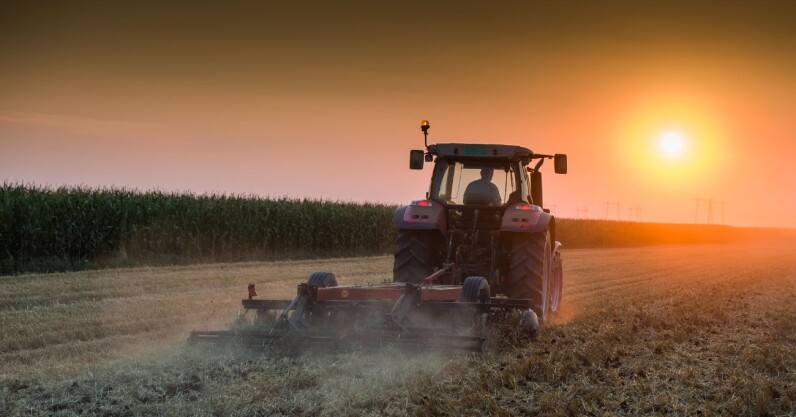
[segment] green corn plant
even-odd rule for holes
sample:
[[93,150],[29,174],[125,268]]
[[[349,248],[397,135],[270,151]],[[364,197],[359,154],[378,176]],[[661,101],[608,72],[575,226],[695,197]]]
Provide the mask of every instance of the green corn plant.
[[195,195],[188,193],[169,193],[158,190],[146,191],[124,188],[91,189],[83,186],[54,188],[23,184],[3,183],[0,191],[0,273],[78,269],[121,262],[128,264],[254,260],[386,253],[391,248],[395,233],[390,222],[395,206],[306,199],[274,198],[221,194]]

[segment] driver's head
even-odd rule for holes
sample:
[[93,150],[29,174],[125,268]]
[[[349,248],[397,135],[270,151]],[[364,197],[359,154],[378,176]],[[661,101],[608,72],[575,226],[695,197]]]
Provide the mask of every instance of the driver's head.
[[494,169],[492,168],[484,168],[482,169],[481,170],[481,178],[485,180],[491,181],[492,177],[493,179]]

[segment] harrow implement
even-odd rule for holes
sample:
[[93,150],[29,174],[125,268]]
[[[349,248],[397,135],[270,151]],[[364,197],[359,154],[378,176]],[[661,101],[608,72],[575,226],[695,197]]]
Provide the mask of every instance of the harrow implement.
[[533,333],[538,325],[529,300],[518,300],[491,297],[485,278],[471,277],[462,285],[433,285],[434,279],[452,266],[428,276],[421,284],[403,283],[386,283],[345,286],[338,286],[334,274],[326,272],[317,272],[311,275],[306,283],[298,284],[296,297],[291,300],[253,299],[257,295],[252,284],[249,288],[249,298],[242,300],[243,319],[253,310],[254,316],[244,329],[223,331],[192,331],[187,341],[191,344],[234,345],[263,350],[274,349],[293,351],[309,347],[336,350],[377,348],[392,346],[403,348],[432,349],[469,352],[483,352],[487,341],[486,322],[495,310],[524,310],[523,325]]

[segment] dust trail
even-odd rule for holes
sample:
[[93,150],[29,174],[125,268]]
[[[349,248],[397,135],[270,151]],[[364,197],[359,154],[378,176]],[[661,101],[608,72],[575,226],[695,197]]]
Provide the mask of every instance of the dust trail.
[[564,292],[562,299],[564,300],[560,305],[558,311],[552,315],[548,323],[549,325],[556,326],[563,326],[568,324],[576,318],[580,314],[581,310],[580,306],[573,300],[566,299],[566,292]]
[[302,415],[328,416],[345,415],[406,415],[412,394],[420,386],[428,385],[452,359],[434,354],[408,354],[394,349],[365,353],[328,353],[308,352],[297,357],[273,356],[240,350],[200,349],[182,347],[161,350],[146,357],[93,368],[77,377],[55,381],[15,382],[7,385],[2,403],[6,415],[15,415],[24,409],[33,414],[46,414],[56,411],[68,415],[88,412],[101,413],[155,414],[166,416],[191,415],[222,415],[231,416],[266,415],[283,416]]

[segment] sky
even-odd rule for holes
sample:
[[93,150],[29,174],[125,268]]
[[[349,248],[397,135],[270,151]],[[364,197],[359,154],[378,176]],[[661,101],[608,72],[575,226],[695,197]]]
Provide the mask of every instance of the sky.
[[432,170],[409,171],[408,151],[424,147],[419,121],[430,120],[429,142],[514,143],[541,153],[568,153],[569,174],[557,175],[545,165],[545,203],[559,216],[688,223],[708,221],[708,199],[714,200],[712,222],[743,226],[796,227],[796,80],[796,2],[621,1],[493,2],[308,2],[29,2],[0,4],[0,181],[44,185],[112,186],[203,193],[213,192],[404,204],[424,196]]

